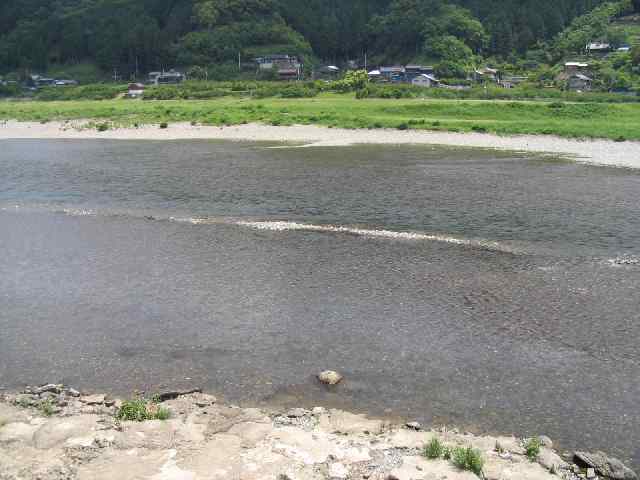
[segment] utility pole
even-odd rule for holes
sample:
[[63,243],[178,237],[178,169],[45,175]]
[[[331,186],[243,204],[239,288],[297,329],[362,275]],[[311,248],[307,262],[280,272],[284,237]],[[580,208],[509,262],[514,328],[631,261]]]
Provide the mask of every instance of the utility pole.
[[367,63],[367,53],[365,50],[364,55],[364,64],[365,70],[367,70],[368,72]]
[[241,54],[242,53],[238,52],[238,71],[241,72]]

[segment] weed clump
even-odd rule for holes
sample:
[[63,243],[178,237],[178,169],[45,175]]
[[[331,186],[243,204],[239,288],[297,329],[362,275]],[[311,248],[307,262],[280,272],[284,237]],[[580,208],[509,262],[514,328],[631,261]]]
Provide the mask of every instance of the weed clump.
[[425,447],[423,452],[424,456],[430,459],[436,459],[441,457],[444,453],[446,448],[439,439],[434,437]]
[[526,455],[532,462],[536,460],[540,454],[541,444],[540,440],[536,437],[529,439],[525,445]]
[[44,400],[38,404],[38,408],[41,412],[44,415],[48,417],[52,416],[54,412],[54,406],[51,400]]
[[454,449],[452,456],[452,460],[455,466],[463,470],[470,471],[479,476],[481,475],[484,462],[479,451],[470,447],[465,448],[463,447],[458,447]]
[[124,401],[121,406],[116,412],[115,416],[118,420],[142,422],[148,420],[166,420],[170,417],[170,413],[168,409],[161,407],[155,402],[150,402],[143,398],[139,397],[131,400]]

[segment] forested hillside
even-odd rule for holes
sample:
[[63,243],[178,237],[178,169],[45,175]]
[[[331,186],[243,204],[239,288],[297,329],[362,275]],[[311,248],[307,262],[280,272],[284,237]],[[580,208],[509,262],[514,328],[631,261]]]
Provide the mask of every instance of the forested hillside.
[[[469,58],[477,55],[504,59],[521,55],[543,42],[550,42],[577,17],[602,4],[601,0],[306,0],[157,0],[3,0],[0,4],[0,72],[39,71],[66,66],[81,65],[105,72],[120,71],[123,76],[174,66],[204,66],[222,75],[241,59],[249,60],[260,53],[287,53],[302,56],[308,63],[325,61],[338,63],[350,59],[360,60],[365,52],[374,62],[404,62],[430,59],[446,61],[452,75]],[[640,0],[635,0],[635,8],[640,10]]]

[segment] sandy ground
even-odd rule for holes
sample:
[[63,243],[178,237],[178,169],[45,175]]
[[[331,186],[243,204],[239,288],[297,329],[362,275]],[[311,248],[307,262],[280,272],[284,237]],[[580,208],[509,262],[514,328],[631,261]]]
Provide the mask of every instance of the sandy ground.
[[[138,422],[116,420],[116,413],[122,402],[101,394],[85,395],[61,385],[54,384],[27,390],[25,394],[0,394],[0,479],[5,480],[263,480],[478,480],[473,473],[459,469],[448,459],[429,460],[422,455],[424,445],[435,438],[451,447],[471,447],[478,450],[484,460],[482,475],[485,480],[576,480],[587,477],[586,469],[568,463],[552,449],[552,440],[540,437],[544,444],[536,461],[531,461],[525,456],[524,441],[513,437],[485,437],[445,430],[422,430],[418,424],[397,425],[347,412],[316,407],[312,410],[267,411],[218,404],[214,396],[198,392],[175,392],[159,398],[160,406],[169,410],[169,419]],[[46,413],[42,407],[45,403],[50,407]]]
[[341,146],[355,144],[414,144],[474,147],[527,152],[540,152],[571,157],[579,161],[596,164],[623,167],[640,168],[640,142],[615,142],[608,140],[584,140],[568,139],[551,136],[499,136],[490,134],[387,130],[351,130],[304,125],[290,126],[274,126],[258,124],[250,124],[225,127],[195,126],[185,123],[170,124],[167,129],[161,129],[156,125],[147,125],[136,128],[122,128],[99,132],[94,129],[83,128],[87,122],[83,121],[39,123],[8,121],[0,124],[0,139],[124,139],[149,140],[207,139],[291,142],[308,146]]

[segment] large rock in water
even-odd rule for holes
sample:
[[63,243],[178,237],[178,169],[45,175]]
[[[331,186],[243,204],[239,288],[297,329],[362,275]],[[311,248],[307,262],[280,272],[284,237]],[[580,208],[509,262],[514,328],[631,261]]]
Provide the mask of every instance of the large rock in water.
[[615,480],[638,480],[637,474],[627,467],[619,460],[615,458],[608,457],[605,453],[599,451],[594,453],[582,452],[574,452],[574,462],[580,466],[589,467],[594,468],[599,475]]
[[337,372],[329,370],[321,372],[318,376],[319,381],[325,384],[330,385],[336,385],[342,381],[343,376]]

